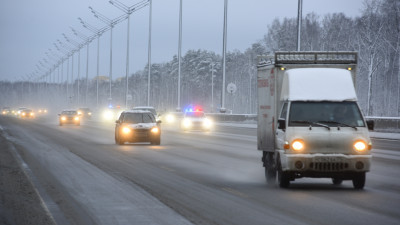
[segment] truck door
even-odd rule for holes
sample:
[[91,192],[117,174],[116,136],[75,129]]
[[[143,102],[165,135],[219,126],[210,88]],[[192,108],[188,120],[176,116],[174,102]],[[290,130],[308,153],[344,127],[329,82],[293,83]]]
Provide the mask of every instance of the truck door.
[[[276,145],[275,145],[277,149],[283,149],[284,142],[285,136],[286,124],[288,108],[288,102],[285,102],[282,107],[280,115],[279,114],[278,125],[276,131]],[[279,121],[281,121],[284,120],[285,122],[285,126],[284,128],[279,126]]]

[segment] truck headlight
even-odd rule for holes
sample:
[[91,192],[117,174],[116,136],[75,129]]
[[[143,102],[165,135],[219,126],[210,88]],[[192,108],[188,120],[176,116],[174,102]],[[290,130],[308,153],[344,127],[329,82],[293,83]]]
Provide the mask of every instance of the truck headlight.
[[131,131],[131,129],[127,127],[123,127],[122,129],[122,133],[127,134],[129,134]]
[[157,127],[153,127],[151,130],[151,132],[155,134],[158,133],[159,133],[159,128]]
[[295,140],[294,140],[291,145],[292,149],[296,151],[300,151],[304,150],[305,145],[303,140],[299,139]]
[[74,119],[75,121],[79,121],[79,117],[75,117]]
[[66,119],[66,117],[64,116],[60,118],[62,119],[60,120],[65,121]]
[[362,152],[368,149],[368,147],[366,143],[363,141],[359,140],[355,142],[353,146],[356,151]]

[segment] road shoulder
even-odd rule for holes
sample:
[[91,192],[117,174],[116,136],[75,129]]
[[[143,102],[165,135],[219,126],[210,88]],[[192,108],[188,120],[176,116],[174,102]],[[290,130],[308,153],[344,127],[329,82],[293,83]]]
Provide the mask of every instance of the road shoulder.
[[4,131],[0,128],[0,207],[0,224],[22,224],[26,225],[33,224],[40,224],[45,225],[56,224],[52,218],[47,212],[38,193],[22,167],[22,163],[15,156],[14,147],[4,136]]

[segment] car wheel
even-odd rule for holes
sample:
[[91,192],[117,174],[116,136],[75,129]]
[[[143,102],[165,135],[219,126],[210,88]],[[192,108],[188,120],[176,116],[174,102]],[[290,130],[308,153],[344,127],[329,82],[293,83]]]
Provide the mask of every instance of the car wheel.
[[116,141],[118,145],[124,145],[125,142],[120,138],[117,138]]
[[357,174],[353,177],[353,179],[352,180],[354,188],[357,189],[363,189],[365,184],[366,179],[365,172]]
[[156,145],[160,145],[161,139],[160,141],[160,137],[159,137],[155,140],[154,144]]

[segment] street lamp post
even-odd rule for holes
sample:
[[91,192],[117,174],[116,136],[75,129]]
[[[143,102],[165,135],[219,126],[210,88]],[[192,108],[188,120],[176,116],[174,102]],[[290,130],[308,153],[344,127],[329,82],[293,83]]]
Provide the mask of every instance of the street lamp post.
[[97,70],[96,89],[96,108],[98,108],[99,98],[99,64],[100,46],[100,36],[107,30],[106,28],[98,29],[92,26],[85,22],[80,18],[78,18],[83,26],[93,33],[97,35]]
[[212,114],[214,111],[214,63],[212,63],[211,65],[212,69],[211,67],[212,72],[211,79],[212,83],[211,81],[211,110]]
[[91,7],[89,7],[89,8],[96,18],[97,18],[108,25],[109,25],[110,29],[110,60],[109,65],[110,63],[109,70],[109,103],[111,103],[112,97],[112,51],[113,41],[112,43],[113,37],[113,29],[114,25],[127,18],[127,16],[125,15],[123,15],[111,20],[102,14],[96,11]]
[[86,79],[85,77],[86,82],[85,99],[85,105],[87,105],[88,87],[88,82],[89,64],[89,46],[90,42],[94,39],[96,35],[91,36],[93,37],[88,37],[85,35],[79,32],[71,27],[71,29],[75,35],[82,39],[85,42],[87,50],[86,65]]
[[127,16],[128,21],[127,24],[127,46],[126,65],[126,81],[125,100],[125,107],[127,110],[128,106],[128,85],[129,67],[129,43],[130,23],[130,15],[134,12],[144,7],[148,4],[148,0],[145,0],[135,4],[131,6],[130,7],[122,3],[117,0],[110,0],[109,3],[113,5],[117,8],[124,12]]
[[297,51],[300,51],[301,47],[300,42],[301,36],[301,32],[302,16],[302,0],[298,0],[298,10],[297,27]]
[[73,40],[69,38],[63,33],[64,38],[70,43],[76,47],[78,52],[78,66],[77,89],[77,104],[79,107],[80,103],[80,71],[80,59],[81,51],[80,51],[83,46],[84,45],[80,44]]
[[181,52],[182,34],[182,0],[180,0],[179,20],[179,31],[178,50],[178,85],[177,102],[177,106],[176,111],[181,111],[180,103],[181,81]]
[[[63,54],[66,55],[66,59],[65,57],[64,61],[67,60],[67,73],[66,86],[67,102],[68,104],[69,89],[68,85],[69,73],[69,57],[71,56],[69,52],[67,52],[64,50],[58,47],[58,46],[55,42],[54,44],[55,46],[58,51]],[[63,63],[62,66],[62,78],[63,76],[64,69],[63,68]]]
[[[69,78],[69,72],[68,74],[69,68],[69,57],[68,60],[67,77],[67,97],[68,103],[72,103],[71,99],[72,99],[74,87],[74,82],[73,84],[74,76],[74,55],[76,51],[76,50],[69,46],[68,46],[60,41],[61,40],[57,40],[62,47],[67,51],[69,56],[72,56],[72,59],[71,77]],[[71,92],[69,92],[69,80],[70,78],[71,80]]]
[[226,111],[225,104],[225,87],[226,69],[226,54],[227,36],[227,16],[228,0],[224,0],[224,17],[223,36],[223,63],[222,67],[223,71],[222,86],[222,99],[220,112],[223,113],[227,112]]
[[147,106],[150,106],[150,87],[151,81],[150,83],[151,73],[151,39],[152,15],[152,0],[150,0],[149,6],[149,31],[148,48],[148,85],[147,102]]

